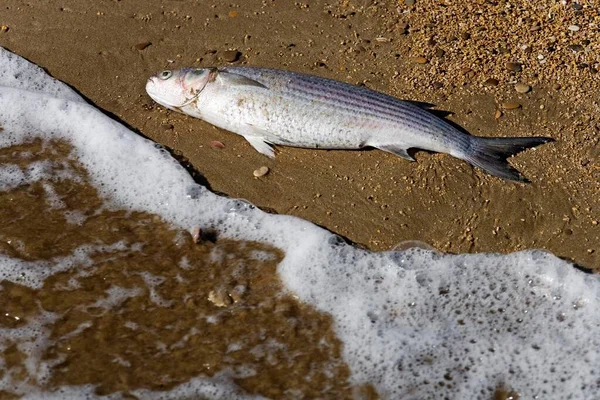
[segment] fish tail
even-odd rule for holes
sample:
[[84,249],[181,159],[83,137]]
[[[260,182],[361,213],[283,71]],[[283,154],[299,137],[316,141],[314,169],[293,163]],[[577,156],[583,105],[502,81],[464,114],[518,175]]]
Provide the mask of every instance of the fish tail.
[[492,175],[506,179],[521,182],[529,183],[529,180],[522,176],[519,171],[514,168],[508,163],[507,159],[512,156],[520,152],[549,142],[553,142],[555,139],[543,137],[495,138],[471,137],[471,145],[469,150],[463,159],[471,164],[480,168]]

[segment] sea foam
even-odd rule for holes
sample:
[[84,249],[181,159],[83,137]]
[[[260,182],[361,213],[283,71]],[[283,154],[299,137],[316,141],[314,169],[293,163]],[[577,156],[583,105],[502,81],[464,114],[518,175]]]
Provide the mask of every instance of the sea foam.
[[[578,399],[595,398],[600,389],[600,291],[600,277],[583,273],[549,253],[537,250],[508,254],[445,255],[422,249],[375,253],[350,246],[334,234],[296,217],[266,214],[246,202],[219,197],[198,185],[164,149],[132,132],[82,100],[74,91],[46,75],[40,68],[7,51],[0,50],[0,73],[0,148],[36,138],[69,140],[80,163],[87,168],[92,183],[111,206],[158,214],[175,226],[189,229],[216,230],[221,237],[259,241],[283,249],[286,255],[277,270],[286,288],[300,299],[332,315],[337,335],[344,342],[343,355],[351,370],[351,381],[356,384],[371,383],[382,397],[392,399],[457,398],[490,399],[497,388],[505,387],[519,393],[522,398],[545,398]],[[193,380],[169,392],[153,393],[140,391],[140,395],[161,398],[178,398],[204,395],[213,399],[241,395],[229,380],[217,378]],[[4,256],[0,260],[0,277],[11,280],[24,275],[28,277],[18,283],[39,287],[47,275],[27,273],[32,265]],[[21,171],[9,166],[2,169],[0,186],[9,187],[38,178],[35,171]],[[61,393],[69,397],[94,397],[91,387],[63,387]],[[11,386],[6,377],[0,380],[0,390]],[[60,393],[37,394],[31,396],[52,398]],[[66,258],[58,264],[60,269],[67,266]]]

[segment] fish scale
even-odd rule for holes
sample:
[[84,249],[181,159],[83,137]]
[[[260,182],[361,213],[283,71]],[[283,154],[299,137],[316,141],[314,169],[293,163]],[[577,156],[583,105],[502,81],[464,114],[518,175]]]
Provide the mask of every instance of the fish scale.
[[476,137],[466,134],[443,119],[416,105],[367,88],[325,78],[282,70],[247,67],[226,67],[222,68],[191,68],[174,71],[163,71],[147,80],[146,90],[154,100],[166,107],[204,120],[216,126],[242,135],[258,152],[274,158],[273,144],[310,148],[343,149],[377,148],[409,160],[414,161],[408,150],[414,148],[450,154],[484,170],[490,174],[511,180],[528,182],[519,172],[508,164],[507,158],[521,151],[553,140],[545,137],[495,138]]

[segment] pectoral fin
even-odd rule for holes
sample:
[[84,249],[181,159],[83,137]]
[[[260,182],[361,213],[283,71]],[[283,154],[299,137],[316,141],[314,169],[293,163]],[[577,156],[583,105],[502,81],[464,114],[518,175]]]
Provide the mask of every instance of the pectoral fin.
[[377,146],[373,146],[381,150],[394,154],[403,158],[410,161],[416,161],[412,156],[408,154],[407,149],[403,148],[399,146],[389,145],[379,145]]
[[254,148],[256,150],[260,153],[270,158],[275,158],[275,151],[273,147],[269,144],[262,138],[257,136],[243,136]]
[[251,86],[263,88],[268,88],[257,81],[239,74],[234,73],[222,70],[219,70],[216,79],[220,84],[230,86]]

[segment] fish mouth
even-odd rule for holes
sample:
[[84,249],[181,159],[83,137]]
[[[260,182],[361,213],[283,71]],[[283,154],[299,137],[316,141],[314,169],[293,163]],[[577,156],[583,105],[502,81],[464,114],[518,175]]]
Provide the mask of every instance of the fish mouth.
[[188,98],[180,105],[168,100],[168,98],[164,97],[161,92],[159,88],[156,87],[157,79],[154,75],[147,80],[146,87],[146,91],[149,96],[157,103],[167,108],[175,111],[179,111],[179,108],[184,107],[189,104],[193,102],[198,97],[199,93],[194,93],[194,96],[188,99]]

